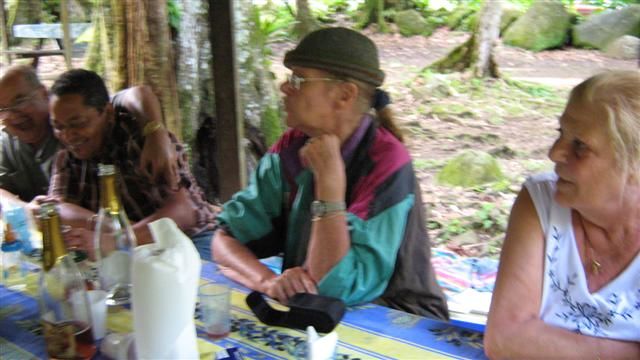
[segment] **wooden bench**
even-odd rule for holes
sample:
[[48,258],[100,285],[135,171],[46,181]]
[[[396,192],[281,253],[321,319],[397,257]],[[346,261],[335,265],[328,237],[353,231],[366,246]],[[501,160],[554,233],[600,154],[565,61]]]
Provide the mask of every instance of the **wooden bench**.
[[[20,49],[10,50],[6,50],[5,53],[16,58],[33,58],[33,67],[37,66],[38,58],[44,56],[60,55],[64,56],[64,48],[62,39],[64,38],[62,24],[58,23],[50,23],[46,24],[21,24],[13,26],[13,37],[17,38],[36,39],[40,40],[36,49],[26,50]],[[91,26],[91,23],[70,23],[70,36],[72,40],[78,37]],[[53,39],[57,42],[58,49],[40,49],[43,43],[46,39]],[[74,46],[73,53],[80,53],[82,48]]]

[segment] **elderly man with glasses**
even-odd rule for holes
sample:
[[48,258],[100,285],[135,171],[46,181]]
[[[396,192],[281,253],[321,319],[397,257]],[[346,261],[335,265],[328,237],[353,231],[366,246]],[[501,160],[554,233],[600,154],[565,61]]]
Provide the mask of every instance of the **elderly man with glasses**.
[[[28,66],[20,65],[8,68],[0,78],[0,125],[2,129],[0,136],[0,143],[2,150],[0,157],[0,198],[16,197],[23,202],[32,201],[36,196],[46,194],[48,190],[53,157],[60,147],[58,141],[54,136],[49,122],[48,93],[38,78],[34,69]],[[167,182],[175,186],[177,181],[176,155],[166,131],[161,125],[161,110],[157,99],[150,89],[142,86],[128,89],[123,92],[123,106],[136,114],[139,125],[148,130],[141,165],[145,170],[150,168],[155,177],[162,174]]]

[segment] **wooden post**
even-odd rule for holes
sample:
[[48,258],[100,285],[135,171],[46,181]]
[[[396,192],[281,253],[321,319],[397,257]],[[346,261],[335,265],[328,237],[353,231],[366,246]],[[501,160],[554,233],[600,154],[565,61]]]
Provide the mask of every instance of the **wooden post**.
[[63,34],[63,49],[67,70],[72,69],[72,47],[70,27],[69,21],[68,2],[67,0],[60,0],[61,10],[61,19]]
[[8,48],[8,32],[9,30],[6,23],[5,12],[5,7],[4,0],[0,0],[0,32],[1,30],[0,48],[2,51],[4,63],[7,67],[11,62],[10,56],[7,52]]
[[216,159],[219,177],[220,201],[227,201],[233,194],[245,186],[246,182],[245,157],[244,150],[242,143],[244,136],[244,123],[241,108],[238,87],[235,45],[233,30],[233,0],[209,0],[209,10],[208,15],[210,26],[210,39],[213,61],[213,72],[216,114]]

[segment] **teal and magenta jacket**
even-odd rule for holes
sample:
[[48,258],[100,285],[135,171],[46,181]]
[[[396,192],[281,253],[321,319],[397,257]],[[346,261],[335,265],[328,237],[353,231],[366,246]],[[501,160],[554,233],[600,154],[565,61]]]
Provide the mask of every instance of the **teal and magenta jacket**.
[[[371,116],[366,115],[358,129],[343,145],[341,151],[345,163],[347,180],[346,204],[351,246],[348,252],[318,283],[319,294],[340,298],[349,305],[375,301],[402,310],[438,318],[447,318],[446,301],[436,282],[430,262],[430,245],[426,231],[424,214],[410,156],[404,145],[387,130],[376,125]],[[220,226],[232,236],[252,250],[260,258],[279,254],[283,254],[283,269],[302,265],[305,261],[311,225],[310,205],[314,198],[313,174],[301,164],[298,153],[308,139],[307,135],[295,129],[287,131],[260,161],[246,188],[237,193],[224,206],[217,219]]]

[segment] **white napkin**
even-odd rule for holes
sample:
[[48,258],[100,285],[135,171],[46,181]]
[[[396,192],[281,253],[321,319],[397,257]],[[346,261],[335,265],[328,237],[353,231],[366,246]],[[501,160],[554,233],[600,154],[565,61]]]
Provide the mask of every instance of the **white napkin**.
[[200,275],[201,263],[198,253],[191,239],[181,232],[173,220],[165,217],[148,224],[155,243],[137,247],[134,252],[132,275],[132,299],[135,345],[138,359],[199,359],[194,320],[194,314],[197,295],[197,288]]
[[334,331],[322,337],[319,336],[313,326],[307,326],[307,360],[324,360],[333,359],[338,339],[338,334]]

